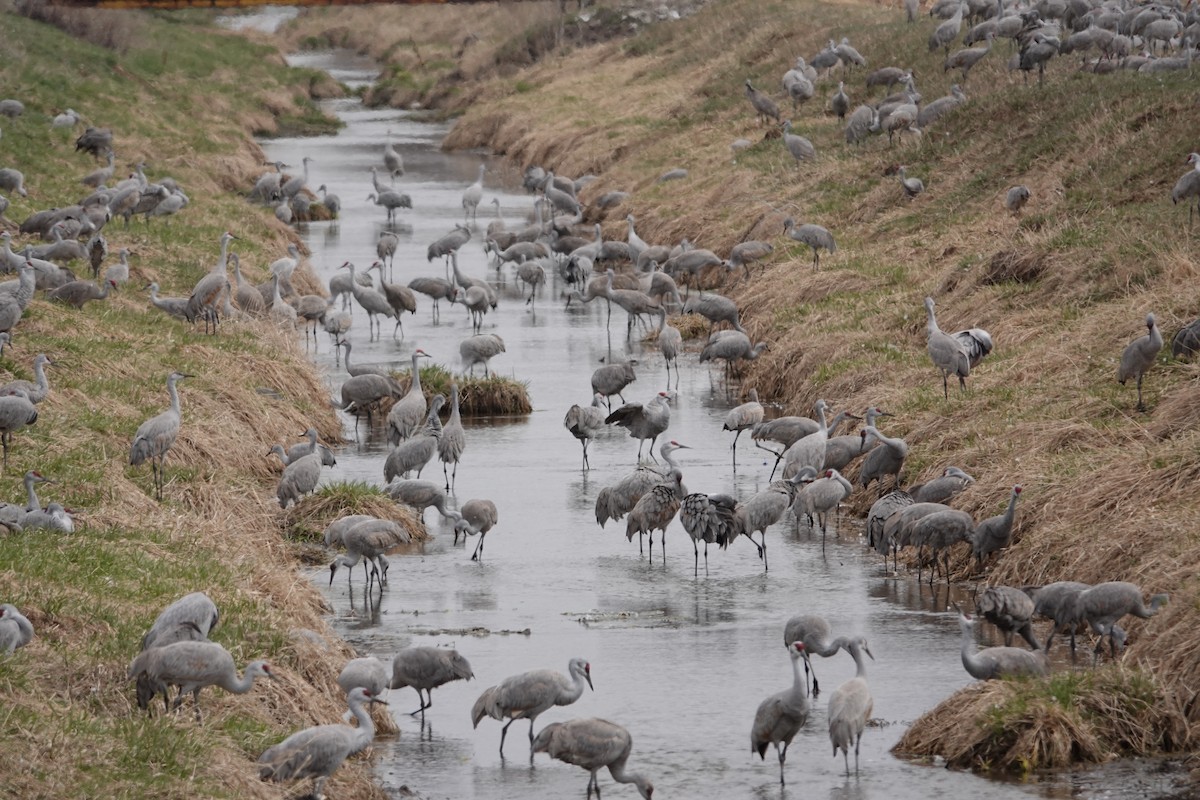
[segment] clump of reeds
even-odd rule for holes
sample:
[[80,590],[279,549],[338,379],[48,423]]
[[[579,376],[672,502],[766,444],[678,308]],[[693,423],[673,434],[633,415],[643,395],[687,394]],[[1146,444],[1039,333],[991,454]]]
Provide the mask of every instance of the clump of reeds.
[[[460,412],[462,416],[494,416],[530,414],[533,410],[526,383],[494,374],[487,378],[453,374],[442,366],[434,366],[421,368],[421,387],[427,398],[442,393],[449,401],[452,381],[458,384],[460,397]],[[411,381],[411,375],[405,373],[395,377],[405,393]],[[387,413],[390,404],[385,404],[383,413]],[[449,415],[449,404],[445,411]]]
[[300,541],[322,541],[324,530],[333,521],[344,516],[355,515],[368,515],[397,522],[408,530],[414,541],[426,539],[428,535],[420,516],[410,508],[394,501],[379,488],[361,481],[328,484],[289,508],[282,519],[282,526],[288,538]]

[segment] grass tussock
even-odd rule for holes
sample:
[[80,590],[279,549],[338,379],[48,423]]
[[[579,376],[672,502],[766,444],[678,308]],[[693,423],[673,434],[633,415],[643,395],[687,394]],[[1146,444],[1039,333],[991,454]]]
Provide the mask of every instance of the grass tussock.
[[[465,417],[528,415],[533,412],[527,383],[494,374],[488,377],[476,377],[468,375],[455,375],[442,366],[421,367],[421,387],[427,399],[440,393],[448,399],[444,411],[447,416],[450,412],[451,382],[458,383],[460,399],[460,414]],[[407,372],[394,374],[403,390],[407,392],[412,376]],[[386,414],[391,405],[385,401],[382,412]]]
[[990,771],[1027,773],[1035,769],[1063,767],[1082,762],[1099,763],[1116,757],[1141,756],[1183,749],[1190,740],[1187,721],[1174,694],[1139,671],[1114,665],[1095,671],[1061,672],[1043,680],[980,681],[956,693],[919,719],[892,750],[898,754],[916,757],[942,756],[949,766]]
[[399,522],[410,534],[413,541],[425,540],[428,535],[421,518],[410,508],[394,501],[377,486],[357,481],[326,484],[316,492],[289,508],[283,516],[282,525],[288,539],[321,543],[324,530],[332,521],[344,516],[361,514]]

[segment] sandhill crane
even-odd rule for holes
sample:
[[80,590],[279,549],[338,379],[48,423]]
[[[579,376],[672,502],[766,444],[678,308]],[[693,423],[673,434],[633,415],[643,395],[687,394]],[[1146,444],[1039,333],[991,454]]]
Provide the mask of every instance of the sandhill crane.
[[345,664],[337,679],[337,684],[347,695],[356,688],[365,688],[373,695],[380,695],[386,690],[391,677],[385,663],[376,657],[362,657],[352,659]]
[[249,692],[258,676],[276,679],[265,659],[253,661],[246,665],[243,675],[240,679],[232,657],[222,645],[210,641],[182,641],[142,651],[131,663],[126,676],[132,680],[144,674],[152,684],[163,686],[178,685],[180,690],[171,707],[177,711],[187,693],[192,694],[197,721],[202,721],[198,699],[200,691],[207,686],[218,686],[231,693],[242,694]]
[[31,248],[29,252],[34,258],[58,262],[68,262],[88,258],[88,252],[84,245],[74,238],[64,238],[65,221],[60,221],[51,226],[49,232],[52,238],[51,244]]
[[[465,448],[465,435],[461,419],[459,392],[458,383],[451,381],[451,413],[449,419],[443,428],[441,436],[438,442],[438,455],[443,464],[444,476],[448,492],[456,481],[456,475],[458,463]],[[447,467],[452,462],[454,466],[452,474],[448,474]]]
[[653,784],[641,774],[626,771],[626,764],[632,748],[632,738],[624,727],[602,719],[593,718],[572,720],[565,723],[551,723],[542,730],[531,744],[532,752],[547,752],[552,758],[587,769],[591,775],[587,788],[587,798],[590,800],[594,789],[597,798],[600,797],[597,774],[600,769],[607,767],[614,782],[635,784],[641,797],[649,800],[653,792]]
[[[816,414],[816,430],[799,438],[784,451],[784,478],[791,477],[804,467],[810,467],[815,478],[824,467],[824,461],[830,429],[826,419],[827,403],[822,399],[818,399],[814,407]],[[854,416],[847,413],[848,418]]]
[[432,358],[423,349],[416,349],[411,356],[410,386],[404,396],[394,404],[387,417],[388,437],[390,443],[394,445],[414,434],[425,420],[427,409],[427,402],[422,390],[419,366],[419,359],[424,358]]
[[[309,453],[309,441],[294,444],[285,449],[281,444],[274,444],[267,455],[276,454],[284,466],[285,466]],[[332,450],[323,444],[318,444],[318,452],[320,453],[323,466],[332,467],[337,465],[336,458]]]
[[260,779],[276,782],[314,778],[311,796],[322,799],[324,784],[349,756],[365,750],[374,739],[375,727],[373,719],[365,707],[368,703],[386,704],[367,689],[359,686],[347,695],[350,712],[358,722],[357,728],[342,724],[328,724],[311,727],[298,732],[263,752],[258,761]]
[[1035,67],[1038,71],[1038,83],[1039,87],[1043,85],[1045,64],[1053,57],[1058,54],[1060,45],[1057,38],[1039,33],[1035,33],[1022,49],[1019,55],[1019,68],[1024,72],[1031,72]]
[[516,269],[516,275],[519,281],[529,287],[529,295],[526,301],[526,305],[533,305],[537,288],[546,282],[546,271],[542,264],[535,261],[526,261],[518,265]]
[[568,411],[564,419],[564,426],[581,443],[583,451],[583,461],[582,468],[585,472],[591,468],[586,455],[589,443],[605,429],[605,424],[604,395],[595,392],[590,406],[573,405]]
[[605,281],[604,296],[610,301],[609,320],[611,320],[611,304],[615,303],[628,313],[627,335],[631,335],[633,325],[636,318],[643,314],[656,313],[661,306],[658,302],[654,300],[640,290],[624,289],[613,289],[614,272],[610,269],[606,274]]
[[191,322],[194,318],[188,309],[188,298],[162,297],[158,296],[159,286],[156,282],[151,282],[147,287],[151,304],[163,311],[173,318]]
[[1136,410],[1143,413],[1147,410],[1142,397],[1142,384],[1144,375],[1154,363],[1163,345],[1163,340],[1155,319],[1155,314],[1149,313],[1144,320],[1149,333],[1130,342],[1123,351],[1117,375],[1118,382],[1123,386],[1129,378],[1136,378],[1138,397]]
[[387,140],[385,144],[383,155],[384,166],[388,171],[393,181],[397,177],[403,175],[405,171],[401,154],[395,150],[391,140],[391,132],[389,128],[387,132]]
[[833,237],[828,230],[821,226],[812,223],[798,224],[789,217],[784,224],[785,233],[792,239],[811,248],[813,252],[814,259],[813,266],[814,270],[819,269],[819,251],[823,249],[828,251],[831,255],[836,253],[837,248]]
[[389,190],[378,193],[369,193],[366,200],[384,208],[387,214],[388,224],[394,224],[396,211],[402,208],[411,209],[413,204],[408,194]]
[[916,502],[944,503],[968,487],[975,482],[974,478],[956,466],[947,466],[941,476],[912,489],[912,498]]
[[[376,254],[379,261],[387,264],[390,277],[394,264],[394,259],[395,253],[399,245],[399,236],[395,233],[391,231],[381,231],[376,243]],[[381,280],[382,278],[382,268],[381,270]]]
[[640,461],[643,447],[646,440],[650,440],[651,456],[653,460],[653,447],[658,437],[666,430],[670,423],[670,413],[669,396],[667,392],[660,392],[646,404],[634,402],[626,404],[609,414],[605,419],[605,424],[615,424],[628,429],[631,438],[639,439],[638,461]]
[[480,539],[471,557],[473,561],[482,559],[482,551],[486,534],[496,525],[498,518],[496,506],[492,501],[484,499],[473,499],[466,502],[460,509],[460,517],[457,521],[454,528],[455,533],[454,538],[456,544],[460,533],[465,541],[468,537],[476,534],[480,534]]
[[831,109],[837,116],[840,121],[844,121],[845,117],[849,110],[850,106],[850,98],[846,93],[844,89],[844,82],[839,81],[837,90],[832,96],[830,100],[830,105]]
[[471,230],[464,225],[456,225],[454,229],[429,245],[427,249],[427,262],[431,262],[435,258],[440,257],[447,259],[458,251],[471,237]]
[[980,522],[976,527],[974,536],[972,540],[972,550],[978,565],[982,567],[983,562],[990,554],[1007,546],[1011,542],[1016,503],[1022,491],[1022,485],[1014,485],[1012,489],[1008,506],[1004,514],[991,517]]
[[723,425],[723,430],[735,432],[735,438],[731,447],[733,454],[733,464],[736,469],[736,444],[741,432],[754,426],[762,421],[764,413],[763,407],[759,401],[757,390],[753,388],[749,390],[748,401],[732,409],[726,414]]
[[736,498],[726,494],[707,495],[703,493],[690,493],[683,498],[679,511],[680,522],[693,541],[694,553],[694,575],[698,577],[699,541],[705,542],[704,553],[707,577],[708,573],[707,556],[708,545],[714,543],[724,550],[738,535],[735,514],[737,503]]
[[219,320],[219,312],[223,305],[223,300],[229,288],[227,268],[229,242],[238,238],[227,230],[220,236],[220,257],[210,272],[197,282],[188,300],[187,311],[189,317],[193,320],[200,316],[204,317],[207,334],[211,322],[214,334]]
[[[867,76],[865,84],[868,89],[881,85],[885,90],[889,90],[893,85],[905,83],[910,77],[910,71],[899,67],[890,66],[875,70]],[[843,83],[839,82],[839,90]]]
[[[174,370],[167,378],[167,388],[170,399],[170,405],[168,409],[141,424],[135,433],[130,452],[130,465],[138,466],[148,460],[151,462],[157,500],[161,500],[164,480],[164,459],[176,440],[181,424],[180,404],[176,387],[177,381],[194,376]],[[0,425],[2,420],[4,398],[0,398]]]
[[318,449],[318,436],[315,428],[309,428],[305,434],[310,439],[306,454],[289,462],[282,473],[277,489],[277,498],[282,509],[286,509],[290,503],[298,503],[303,496],[309,494],[315,490],[320,477],[320,472],[322,465],[322,454]]
[[314,351],[317,346],[317,326],[324,323],[326,314],[331,306],[331,302],[327,301],[325,297],[313,294],[300,296],[296,301],[294,307],[297,322],[302,319],[305,321],[305,342],[307,348],[310,331],[313,342]]
[[473,728],[486,716],[497,720],[510,719],[502,728],[499,751],[502,758],[504,741],[509,726],[518,719],[530,720],[529,740],[532,748],[534,741],[533,728],[536,717],[552,707],[569,705],[581,698],[585,684],[594,691],[590,674],[590,665],[586,659],[577,657],[570,659],[568,666],[569,678],[553,670],[536,670],[508,677],[495,686],[486,689],[475,702],[471,712]]
[[375,338],[381,336],[380,323],[375,317],[382,316],[397,319],[398,328],[398,314],[396,310],[384,294],[370,286],[362,286],[356,278],[356,267],[352,262],[346,261],[338,269],[348,269],[350,276],[349,288],[354,298],[367,313],[369,320],[369,329],[376,332]]
[[457,680],[471,680],[474,676],[470,664],[457,650],[437,647],[409,647],[399,651],[393,659],[390,689],[412,687],[417,691],[420,707],[409,715],[424,715],[424,711],[432,706],[432,689]]
[[987,587],[980,595],[976,603],[976,613],[990,622],[1003,632],[1005,646],[1011,646],[1013,633],[1019,633],[1035,652],[1042,649],[1032,632],[1032,618],[1035,611],[1034,601],[1028,594],[1020,589],[1006,586]]
[[985,37],[985,45],[980,47],[961,49],[950,54],[946,58],[943,66],[944,72],[954,69],[960,70],[964,86],[967,81],[970,69],[981,60],[990,52],[995,34],[989,31]]
[[[15,99],[7,98],[0,101],[0,114],[14,120],[24,112],[24,104],[20,101]],[[64,114],[57,116],[70,116],[72,121],[66,127],[74,125],[78,121],[76,113],[69,108]]]
[[948,400],[948,377],[953,374],[959,378],[960,390],[965,391],[965,381],[970,372],[970,361],[966,351],[956,337],[944,333],[938,326],[934,311],[935,303],[932,297],[926,297],[924,303],[927,313],[927,350],[932,361],[942,374],[943,378],[944,398]]
[[[798,486],[814,479],[816,472],[809,467],[803,467],[791,478],[771,483],[766,490],[757,493],[743,503],[737,505],[734,513],[737,533],[746,535],[758,550],[759,557],[764,561],[764,573],[769,569],[765,535],[767,528],[779,521],[793,502]],[[752,535],[755,531],[760,533],[761,543],[754,541]]]
[[105,153],[112,150],[112,130],[105,128],[97,128],[90,126],[76,139],[75,146],[76,153],[81,150],[90,154],[95,158],[99,158]]
[[799,166],[801,162],[816,160],[815,148],[810,140],[792,132],[793,128],[791,120],[784,122],[783,144]]
[[[401,320],[402,313],[406,311],[415,315],[417,306],[413,290],[406,286],[390,283],[385,280],[383,274],[384,264],[380,261],[375,261],[368,269],[368,275],[371,269],[378,269],[380,278],[379,291],[391,307],[396,321],[393,332],[394,340],[398,331],[403,338],[403,330]],[[353,287],[350,291],[353,295]]]
[[34,628],[28,619],[12,604],[0,604],[0,654],[12,654],[14,650],[27,645],[32,639],[34,635]]
[[721,295],[701,293],[698,297],[688,299],[683,308],[683,314],[699,314],[710,322],[709,335],[713,334],[715,326],[721,322],[727,322],[735,331],[745,334],[745,329],[741,326],[738,309],[734,301]]
[[1059,633],[1065,633],[1069,635],[1072,660],[1075,655],[1075,638],[1080,622],[1076,615],[1076,597],[1083,591],[1090,588],[1089,584],[1070,581],[1060,581],[1030,590],[1035,606],[1034,614],[1050,619],[1054,623],[1045,643],[1045,651],[1048,655],[1054,636]]
[[643,494],[670,476],[672,471],[679,469],[679,465],[672,456],[678,449],[691,449],[671,439],[660,446],[659,453],[664,462],[661,466],[641,465],[612,485],[602,488],[596,497],[595,512],[597,522],[602,528],[609,519],[620,520],[632,509]]
[[1193,167],[1178,179],[1172,190],[1171,197],[1173,205],[1183,201],[1187,204],[1189,215],[1189,230],[1192,224],[1193,212],[1200,213],[1200,153],[1189,153],[1187,160]]
[[667,373],[667,390],[671,390],[671,365],[674,364],[676,376],[676,388],[678,388],[679,380],[678,355],[682,350],[682,336],[678,329],[667,323],[667,312],[664,306],[658,309],[659,319],[659,325],[657,335],[657,341],[660,351],[663,355]]
[[48,293],[47,298],[81,309],[88,301],[106,299],[109,294],[109,290],[118,287],[114,280],[105,280],[101,287],[91,281],[80,280],[68,282]]
[[898,177],[907,198],[911,200],[924,191],[925,187],[923,182],[919,179],[906,177],[906,167],[902,166],[898,170]]
[[843,37],[840,43],[834,48],[834,52],[845,68],[849,69],[855,66],[867,66],[867,60],[852,46],[851,46],[847,37]]
[[368,592],[370,589],[371,581],[377,574],[381,590],[386,579],[387,563],[384,555],[389,551],[410,541],[411,535],[403,526],[394,521],[369,517],[352,525],[342,533],[341,542],[347,551],[346,555],[338,555],[330,565],[330,586],[340,565],[349,568],[348,579],[352,578],[353,568],[361,561],[370,562],[373,566],[368,578]]
[[753,87],[750,80],[745,80],[745,92],[755,111],[760,124],[765,123],[768,118],[774,119],[777,124],[782,120],[778,107],[770,97]]
[[1118,651],[1122,650],[1127,635],[1117,624],[1124,616],[1131,615],[1144,619],[1155,615],[1161,607],[1167,604],[1169,596],[1164,593],[1152,595],[1149,609],[1145,605],[1141,588],[1129,582],[1113,581],[1096,585],[1077,593],[1074,604],[1074,620],[1088,624],[1093,632],[1099,636],[1093,656],[1098,658],[1105,635],[1109,638],[1111,657],[1115,659]]
[[673,469],[668,477],[645,492],[638,500],[628,514],[626,534],[628,542],[636,532],[639,537],[639,553],[642,553],[642,533],[649,534],[649,559],[652,564],[653,557],[653,531],[662,530],[662,541],[663,557],[665,562],[665,533],[666,529],[675,516],[687,491],[682,482],[682,473],[677,469]]
[[[800,439],[816,431],[819,427],[817,422],[812,419],[796,416],[785,416],[759,423],[750,432],[756,446],[769,452],[776,456],[776,468],[789,447]],[[843,420],[848,416],[848,412],[840,412],[828,426],[828,432],[834,431]],[[776,450],[765,446],[762,441],[772,441],[781,444],[783,448]],[[770,477],[773,481],[774,468]]]
[[[127,283],[130,275],[130,268],[128,260],[129,252],[128,248],[120,248],[118,251],[118,263],[111,265],[105,270],[104,281],[111,281],[117,286]],[[231,260],[237,265],[237,258],[236,254],[231,254]]]
[[726,268],[732,272],[740,268],[744,269],[747,281],[751,279],[750,262],[756,261],[760,263],[760,273],[765,268],[761,262],[773,253],[774,247],[770,243],[757,240],[750,240],[734,245],[731,249],[729,258],[725,263]]
[[950,87],[950,94],[936,99],[924,105],[919,109],[916,121],[918,128],[924,129],[938,120],[943,116],[966,102],[967,97],[959,85],[955,84]]
[[463,373],[465,375],[473,374],[474,365],[482,364],[485,371],[485,377],[490,377],[489,366],[490,360],[497,355],[506,351],[503,339],[495,334],[477,334],[462,341],[459,347]]
[[857,775],[859,763],[859,747],[862,735],[873,708],[873,700],[866,679],[865,665],[861,654],[865,653],[874,660],[865,642],[852,642],[848,650],[856,663],[856,674],[854,678],[840,685],[830,697],[827,716],[829,736],[832,744],[834,758],[840,748],[843,753],[847,777],[849,777],[848,754],[850,743],[853,742],[856,760],[855,771]]
[[794,66],[785,73],[782,79],[783,89],[792,100],[794,112],[798,110],[799,105],[811,99],[816,91],[813,82],[817,77],[816,70],[808,66],[803,58],[798,57]]
[[464,221],[469,213],[474,223],[476,218],[477,208],[482,199],[483,189],[482,181],[486,170],[486,165],[480,163],[476,181],[469,186],[463,193],[462,198],[462,206],[464,210]]
[[390,483],[394,477],[403,477],[409,472],[415,470],[418,478],[423,469],[437,453],[437,446],[441,433],[441,425],[438,415],[445,402],[445,396],[435,394],[429,404],[429,411],[423,427],[413,435],[401,441],[397,440],[385,460],[384,467],[384,481]]
[[0,386],[0,397],[18,390],[23,391],[28,400],[35,405],[40,403],[48,394],[50,388],[43,367],[55,364],[46,354],[40,354],[35,357],[32,366],[35,378],[35,382],[23,380],[14,380]]
[[950,584],[949,550],[959,542],[971,542],[974,537],[974,520],[969,513],[955,509],[944,509],[924,516],[912,522],[909,529],[909,541],[918,548],[918,563],[920,564],[920,551],[926,547],[930,549],[932,560],[929,583],[931,587],[937,574],[938,562],[938,554],[942,553],[947,586]]
[[455,510],[447,507],[448,499],[444,490],[432,481],[411,479],[395,481],[384,487],[384,491],[395,500],[414,509],[420,515],[426,508],[435,507],[444,518],[457,521],[459,515]]
[[[141,641],[141,652],[181,641],[193,641],[204,640],[219,621],[219,612],[214,602],[204,592],[192,592],[168,605],[158,616]],[[144,672],[138,675],[136,688],[138,707],[146,710],[156,693],[162,693],[165,709],[169,710],[168,686],[152,680]]]
[[893,570],[899,569],[895,561],[898,554],[898,546],[893,539],[885,534],[885,521],[894,513],[913,504],[913,496],[906,492],[898,490],[888,493],[876,500],[871,507],[867,516],[865,528],[868,544],[884,557],[884,566],[886,571],[888,551],[891,550],[893,555]]
[[960,3],[954,14],[948,19],[939,24],[930,36],[928,42],[928,52],[933,52],[940,47],[948,53],[950,44],[954,42],[960,34],[964,13],[967,7],[966,1]]
[[407,286],[415,292],[423,294],[431,298],[433,320],[436,324],[440,317],[439,300],[453,301],[457,293],[457,288],[448,280],[440,278],[428,277],[412,279]]
[[636,380],[636,374],[631,363],[625,363],[610,364],[597,368],[591,378],[591,385],[593,392],[603,396],[607,405],[611,408],[610,397],[615,395],[625,402],[622,392],[627,386]]
[[27,197],[27,191],[24,185],[24,176],[20,171],[14,168],[4,168],[0,170],[0,190],[16,193],[23,197]]
[[1184,326],[1173,338],[1171,352],[1173,358],[1184,360],[1188,360],[1200,350],[1200,317]]
[[875,109],[867,105],[859,105],[849,116],[844,129],[844,137],[847,144],[861,145],[877,128],[879,117]]
[[57,483],[34,469],[26,472],[23,478],[23,484],[26,491],[27,502],[24,508],[15,503],[0,503],[0,524],[7,525],[11,524],[24,526],[25,519],[31,512],[43,510],[35,489],[36,483]]
[[[860,433],[832,436],[844,416],[829,425],[824,464],[824,469],[844,470],[848,465],[874,448],[876,441],[874,439],[869,445]],[[863,414],[866,425],[874,425],[878,418],[892,415],[876,407],[869,407]]]
[[811,663],[811,656],[816,655],[826,658],[831,657],[841,650],[852,654],[852,647],[867,648],[866,638],[860,636],[832,638],[830,625],[823,617],[815,615],[799,615],[791,618],[785,623],[784,642],[788,646],[799,641],[805,646],[802,655],[805,668],[805,691],[808,692],[808,682],[810,670],[812,675],[812,694],[815,698],[819,693],[819,684]]
[[700,363],[715,359],[725,360],[725,372],[727,381],[734,375],[739,375],[738,362],[755,360],[765,351],[769,349],[769,344],[764,341],[751,346],[749,336],[739,331],[720,331],[712,335],[698,357]]
[[894,476],[893,488],[899,488],[899,476],[908,452],[908,445],[903,439],[883,436],[874,426],[865,426],[860,434],[865,444],[871,436],[882,445],[873,449],[866,455],[859,477],[859,484],[865,489],[875,480],[879,481],[880,497],[883,493],[883,477],[889,475]]
[[1048,674],[1050,670],[1046,654],[1041,651],[1028,651],[1013,647],[989,647],[977,652],[973,634],[975,620],[967,615],[960,612],[959,624],[962,635],[961,659],[964,667],[969,674],[976,679],[989,680],[1005,677],[1028,676],[1043,676]]
[[793,512],[798,520],[802,509],[810,518],[815,515],[820,526],[822,535],[822,548],[824,548],[827,526],[828,512],[838,508],[842,500],[846,499],[853,492],[853,485],[835,469],[826,469],[822,477],[809,483],[797,496],[794,502]]
[[302,174],[289,177],[288,180],[282,182],[280,186],[280,192],[282,196],[289,199],[299,194],[302,189],[308,184],[309,177],[308,172],[308,165],[314,160],[306,156],[302,158]]
[[994,348],[994,344],[990,334],[982,328],[972,328],[956,332],[951,335],[963,349],[967,355],[970,368],[974,369]]
[[788,645],[788,652],[791,659],[793,674],[793,682],[790,688],[766,698],[757,708],[751,734],[751,752],[759,754],[761,759],[765,761],[765,755],[768,745],[774,745],[778,755],[781,786],[785,785],[784,768],[788,746],[808,720],[810,709],[801,683],[799,663],[804,654],[805,648],[803,642],[795,642]]

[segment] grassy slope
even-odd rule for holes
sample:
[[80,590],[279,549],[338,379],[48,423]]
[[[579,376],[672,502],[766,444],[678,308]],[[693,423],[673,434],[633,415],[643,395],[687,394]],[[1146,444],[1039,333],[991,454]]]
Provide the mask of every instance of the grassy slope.
[[[0,86],[26,103],[25,116],[4,123],[0,165],[19,167],[26,175],[30,198],[12,198],[11,219],[83,196],[77,179],[97,166],[66,138],[49,134],[49,117],[70,105],[96,125],[113,127],[119,167],[145,159],[151,178],[171,174],[187,188],[193,203],[169,223],[108,227],[110,248],[130,247],[134,276],[121,295],[78,311],[34,299],[0,366],[25,379],[34,354],[44,351],[59,364],[49,371],[52,389],[36,426],[15,435],[9,468],[0,477],[0,498],[21,499],[21,474],[35,468],[58,480],[41,494],[82,511],[83,528],[72,537],[34,531],[0,538],[0,600],[16,604],[38,629],[33,644],[0,662],[0,766],[7,797],[279,797],[284,790],[258,782],[252,762],[265,747],[301,726],[338,719],[344,708],[332,681],[347,649],[334,640],[323,646],[288,635],[298,627],[324,631],[322,602],[293,567],[291,549],[280,537],[280,515],[273,493],[276,469],[263,455],[272,441],[295,441],[298,432],[315,423],[326,440],[336,440],[341,428],[327,406],[325,390],[292,336],[245,324],[226,324],[217,337],[206,337],[152,309],[138,287],[155,278],[169,295],[183,295],[215,259],[218,235],[231,227],[250,279],[262,280],[267,261],[283,251],[283,231],[271,215],[228,193],[261,171],[261,155],[246,131],[325,125],[274,51],[233,37],[201,31],[179,16],[139,17],[137,44],[122,56],[70,39],[52,28],[4,13],[0,43]],[[124,672],[150,622],[163,605],[195,588],[209,592],[223,613],[214,638],[230,649],[239,663],[266,656],[282,679],[239,698],[213,689],[204,692],[205,722],[198,727],[189,715],[148,718],[136,709]],[[138,423],[166,407],[165,375],[177,367],[197,376],[181,384],[184,427],[169,457],[166,502],[153,501],[149,470],[127,467],[128,446]],[[339,776],[338,796],[380,796],[361,765]]]
[[[777,139],[764,139],[741,88],[747,77],[780,100],[779,79],[797,55],[812,56],[827,39],[848,35],[874,68],[892,64],[916,69],[926,101],[947,93],[951,79],[924,44],[935,22],[905,25],[900,11],[864,4],[718,0],[694,17],[648,30],[632,40],[582,50],[489,85],[447,138],[447,147],[490,146],[522,164],[540,164],[568,175],[600,174],[585,196],[620,188],[634,195],[606,225],[606,236],[624,238],[623,214],[636,213],[642,238],[652,241],[690,240],[721,253],[743,238],[761,238],[776,243],[775,263],[734,292],[753,330],[772,345],[745,383],[786,404],[786,413],[807,413],[818,396],[858,410],[874,402],[898,414],[887,429],[911,444],[906,481],[923,481],[953,462],[981,479],[959,503],[978,517],[1001,513],[1012,483],[1024,483],[1015,543],[995,564],[989,581],[1018,585],[1070,579],[1094,582],[1124,578],[1173,595],[1172,604],[1150,623],[1133,621],[1127,663],[1144,665],[1173,688],[1200,684],[1200,660],[1195,659],[1200,510],[1193,486],[1200,469],[1200,405],[1194,389],[1197,367],[1161,357],[1146,381],[1150,414],[1135,414],[1133,388],[1117,386],[1114,372],[1123,346],[1142,332],[1145,312],[1154,310],[1167,337],[1195,316],[1196,245],[1168,194],[1196,140],[1188,111],[1195,103],[1190,75],[1084,74],[1073,59],[1055,60],[1042,90],[1006,70],[1007,42],[971,73],[969,104],[931,129],[921,142],[873,140],[860,151],[845,146],[840,125],[824,109],[838,76],[821,80],[816,98],[796,115],[796,129],[815,143],[820,159],[798,170]],[[922,299],[935,294],[943,329],[984,326],[997,340],[997,350],[970,378],[970,394],[943,402],[926,355]],[[813,275],[810,253],[781,236],[786,216],[825,225],[836,234],[840,250]],[[887,168],[903,163],[927,184],[926,193],[910,204]],[[1020,222],[1003,212],[1003,195],[1015,183],[1028,183],[1034,195]],[[854,102],[868,98],[861,69],[845,79]],[[655,184],[655,177],[676,166],[691,170],[687,181]],[[740,136],[756,142],[732,163],[729,143]],[[1024,280],[1005,276],[1014,264],[1037,272]],[[855,495],[861,512],[871,499]]]

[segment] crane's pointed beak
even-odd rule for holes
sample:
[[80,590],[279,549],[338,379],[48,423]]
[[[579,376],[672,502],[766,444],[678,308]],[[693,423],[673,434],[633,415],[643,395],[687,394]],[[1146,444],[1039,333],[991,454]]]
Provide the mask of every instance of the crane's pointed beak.
[[594,687],[590,673],[590,671],[585,673],[585,678],[590,688],[594,691]]

